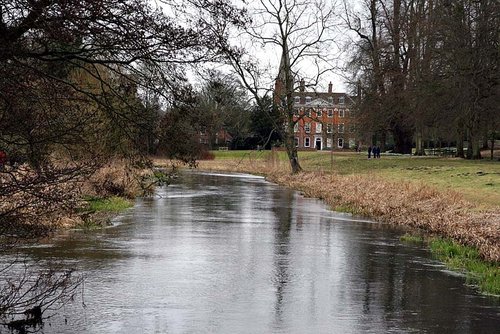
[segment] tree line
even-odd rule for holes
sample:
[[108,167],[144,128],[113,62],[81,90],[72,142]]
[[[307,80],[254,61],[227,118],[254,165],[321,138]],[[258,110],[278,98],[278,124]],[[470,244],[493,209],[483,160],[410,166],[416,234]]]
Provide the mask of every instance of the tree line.
[[[500,118],[499,104],[500,96],[500,34],[498,28],[500,24],[500,3],[495,0],[476,1],[472,0],[363,0],[361,10],[354,11],[345,5],[345,21],[348,28],[356,34],[355,47],[349,66],[353,73],[352,84],[359,85],[362,98],[359,105],[362,129],[368,140],[378,142],[384,147],[390,136],[394,141],[394,152],[411,153],[414,145],[416,155],[424,155],[424,142],[441,143],[445,146],[457,146],[456,156],[474,159],[481,159],[480,150],[491,141],[492,148],[494,140],[499,138]],[[463,151],[466,140],[467,150]]]
[[[10,164],[4,165],[4,154],[0,163],[0,233],[2,253],[15,249],[18,236],[31,237],[47,233],[52,227],[39,222],[61,219],[61,215],[74,213],[81,204],[81,185],[99,169],[111,160],[118,158],[132,167],[149,165],[145,156],[159,145],[159,126],[167,111],[185,107],[193,99],[193,90],[186,77],[186,70],[205,62],[219,61],[224,53],[213,41],[227,38],[227,20],[234,26],[244,24],[244,11],[234,7],[227,1],[192,0],[186,1],[102,0],[0,0],[0,150],[5,151]],[[23,332],[27,325],[39,323],[44,312],[73,293],[79,279],[72,279],[71,269],[39,273],[33,268],[23,268],[16,280],[4,274],[0,283],[0,323]],[[14,261],[0,269],[5,274],[19,262]]]

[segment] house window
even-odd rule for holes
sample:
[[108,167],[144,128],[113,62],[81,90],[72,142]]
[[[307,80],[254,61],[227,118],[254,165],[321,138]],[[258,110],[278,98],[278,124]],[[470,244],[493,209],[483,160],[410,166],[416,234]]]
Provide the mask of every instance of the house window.
[[308,109],[306,112],[306,116],[310,118],[312,114],[311,111],[311,109]]
[[304,125],[304,129],[306,133],[310,133],[311,129],[311,124],[309,123],[305,123]]
[[343,139],[344,138],[338,138],[338,148],[343,148],[343,143],[344,145]]
[[299,125],[300,124],[296,123],[294,125],[294,131],[295,133],[299,131]]
[[293,116],[298,117],[299,115],[299,109],[295,108],[294,108],[293,112]]
[[328,109],[327,113],[327,117],[329,118],[333,118],[333,109]]
[[339,117],[344,117],[345,116],[345,112],[344,109],[339,109]]
[[344,133],[344,124],[339,124],[338,127],[338,133]]
[[297,137],[294,138],[295,143],[295,147],[299,147],[299,138]]
[[329,96],[331,97],[328,97],[328,102],[331,104],[333,104],[333,97]]
[[322,110],[318,108],[316,112],[316,114],[318,118],[322,117]]
[[309,137],[305,137],[304,140],[304,147],[310,147],[310,139]]
[[331,124],[327,124],[327,133],[332,133],[333,131],[333,125]]
[[299,104],[300,104],[300,96],[295,96],[294,99],[294,103]]
[[321,133],[322,131],[322,124],[320,123],[315,123],[316,134],[317,133]]
[[346,97],[342,96],[340,97],[339,98],[339,104],[344,104],[345,102],[345,98]]
[[310,96],[306,96],[306,103],[310,103],[312,99]]

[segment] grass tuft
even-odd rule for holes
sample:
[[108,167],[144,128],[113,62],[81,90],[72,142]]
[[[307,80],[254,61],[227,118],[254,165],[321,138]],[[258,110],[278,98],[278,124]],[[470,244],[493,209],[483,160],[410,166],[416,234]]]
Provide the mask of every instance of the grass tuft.
[[132,202],[122,197],[114,196],[106,198],[93,197],[89,197],[85,199],[88,204],[88,211],[95,213],[96,212],[105,212],[116,213],[121,212],[128,208],[132,206]]
[[422,236],[409,234],[410,233],[406,233],[400,237],[400,241],[405,243],[416,244],[421,244],[424,242],[424,238]]
[[432,254],[439,260],[445,263],[450,269],[465,272],[467,277],[467,282],[477,285],[482,292],[494,295],[500,295],[500,269],[497,264],[485,261],[481,259],[478,251],[471,247],[461,245],[458,243],[449,239],[436,238],[431,240],[429,244]]

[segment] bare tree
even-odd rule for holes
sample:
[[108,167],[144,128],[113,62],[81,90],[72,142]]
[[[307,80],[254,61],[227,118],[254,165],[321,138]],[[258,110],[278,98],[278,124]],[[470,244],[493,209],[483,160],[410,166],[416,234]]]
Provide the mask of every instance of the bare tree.
[[[0,149],[6,151],[11,164],[0,171],[0,236],[14,233],[18,236],[32,235],[36,232],[45,233],[53,229],[52,224],[38,231],[41,220],[57,220],[59,211],[73,213],[78,203],[78,185],[104,161],[115,155],[139,157],[140,142],[152,127],[150,115],[141,95],[147,90],[153,91],[166,103],[182,99],[190,88],[185,75],[187,67],[205,61],[214,61],[220,58],[221,50],[214,47],[213,38],[224,38],[224,26],[216,23],[227,19],[237,25],[241,12],[234,9],[229,0],[193,0],[186,2],[165,0],[157,3],[144,0],[85,0],[81,1],[35,0],[0,0]],[[15,287],[3,275],[1,283],[0,317],[7,318],[14,314],[45,305],[67,281],[65,273],[59,276],[52,272],[39,274],[31,272]],[[212,20],[193,21],[192,12],[201,11]],[[36,298],[18,299],[19,293],[40,291]],[[54,285],[41,290],[36,288],[52,280]],[[28,282],[39,282],[33,290]]]
[[[364,129],[375,132],[390,133],[394,139],[396,152],[410,153],[414,139],[418,156],[424,154],[424,140],[439,142],[444,138],[457,143],[457,156],[464,156],[463,143],[466,138],[470,147],[467,151],[468,158],[480,158],[480,145],[492,130],[491,124],[497,124],[498,112],[490,102],[498,93],[498,30],[498,1],[392,0],[364,0],[362,13],[346,10],[346,26],[357,35],[357,50],[353,55],[351,64],[358,77],[354,78],[361,81],[364,93],[361,105],[361,120],[365,119]],[[455,138],[450,138],[451,132],[456,132]]]
[[301,171],[294,139],[294,128],[296,121],[293,116],[293,94],[299,87],[300,78],[307,78],[308,86],[316,86],[322,74],[333,69],[332,61],[334,53],[334,41],[332,33],[335,27],[334,5],[331,1],[317,0],[259,0],[249,10],[252,21],[247,23],[238,37],[254,46],[259,45],[274,51],[281,58],[278,73],[266,81],[263,75],[270,70],[261,66],[258,55],[250,54],[249,50],[226,45],[226,54],[228,62],[241,79],[242,83],[254,97],[258,106],[266,109],[265,97],[273,91],[270,87],[274,87],[274,101],[279,112],[279,117],[273,119],[274,127],[284,141],[292,172],[296,173]]

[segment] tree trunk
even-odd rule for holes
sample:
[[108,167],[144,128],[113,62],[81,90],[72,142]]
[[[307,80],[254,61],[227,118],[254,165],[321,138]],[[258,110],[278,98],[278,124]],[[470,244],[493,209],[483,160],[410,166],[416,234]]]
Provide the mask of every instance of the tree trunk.
[[456,157],[463,158],[465,158],[464,149],[463,150],[464,144],[464,131],[462,123],[460,122],[458,126],[457,133],[457,142],[456,147],[457,145],[457,150]]
[[295,143],[293,131],[293,127],[292,126],[292,131],[290,135],[287,136],[285,143],[286,148],[288,157],[289,158],[292,174],[300,173],[299,172],[303,170],[302,169],[299,163],[298,158],[298,154],[297,149],[295,145]]
[[423,156],[425,155],[424,146],[423,134],[421,128],[417,128],[415,135],[415,139],[416,147],[415,156]]
[[472,149],[472,159],[476,159],[478,160],[482,158],[481,156],[480,147],[481,147],[480,142],[481,141],[476,138],[472,138],[472,145],[471,143]]
[[397,126],[392,129],[395,143],[394,151],[395,153],[406,154],[411,154],[412,148],[412,137],[411,132],[407,131],[403,129],[402,130],[400,126]]
[[380,146],[381,152],[385,152],[386,150],[386,143],[387,137],[386,132],[385,130],[381,132],[381,137]]
[[495,140],[494,136],[492,136],[491,143],[491,148],[490,155],[492,161],[494,157],[494,150]]
[[467,147],[466,158],[468,159],[472,159],[473,155],[472,143],[473,139],[471,136],[471,132],[469,128],[468,130],[467,133]]

